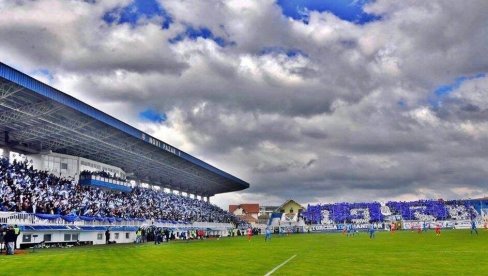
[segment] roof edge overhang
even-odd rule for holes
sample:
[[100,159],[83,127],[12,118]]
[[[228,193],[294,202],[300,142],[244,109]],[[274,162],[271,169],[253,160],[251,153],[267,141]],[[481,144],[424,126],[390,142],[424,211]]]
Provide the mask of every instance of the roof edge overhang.
[[231,181],[239,186],[239,188],[229,190],[229,192],[243,190],[250,187],[249,183],[217,168],[175,147],[133,127],[69,95],[46,84],[1,62],[0,63],[0,77],[5,79],[19,86],[24,87],[37,94],[41,95],[62,105],[66,106],[94,119],[104,123],[125,133],[131,136],[141,140],[155,147],[172,154],[189,162],[197,166]]

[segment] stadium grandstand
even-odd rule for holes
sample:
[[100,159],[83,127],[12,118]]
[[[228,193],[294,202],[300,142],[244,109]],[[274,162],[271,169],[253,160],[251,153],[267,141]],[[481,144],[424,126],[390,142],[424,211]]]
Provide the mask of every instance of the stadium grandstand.
[[138,232],[148,227],[165,229],[178,237],[187,237],[195,231],[206,231],[206,235],[222,235],[241,222],[238,218],[210,203],[210,197],[217,194],[242,190],[249,187],[248,183],[156,138],[0,62],[0,146],[2,150],[0,180],[0,224],[18,224],[23,235],[19,239],[18,246],[28,246],[41,241],[49,243],[104,243],[107,230],[114,232],[110,239],[119,243],[132,242],[139,236]]

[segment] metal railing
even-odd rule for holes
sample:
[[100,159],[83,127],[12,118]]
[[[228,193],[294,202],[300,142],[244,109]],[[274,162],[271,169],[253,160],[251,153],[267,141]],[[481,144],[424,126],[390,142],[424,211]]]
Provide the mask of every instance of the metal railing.
[[200,222],[194,222],[190,224],[168,223],[169,222],[162,223],[151,220],[137,221],[138,220],[120,221],[109,222],[107,221],[99,221],[95,220],[91,221],[77,220],[73,222],[69,222],[61,218],[51,220],[47,219],[41,219],[34,214],[13,212],[0,212],[0,224],[17,225],[62,225],[85,226],[146,226],[153,225],[158,227],[179,228],[207,228],[223,230],[235,227],[230,223]]

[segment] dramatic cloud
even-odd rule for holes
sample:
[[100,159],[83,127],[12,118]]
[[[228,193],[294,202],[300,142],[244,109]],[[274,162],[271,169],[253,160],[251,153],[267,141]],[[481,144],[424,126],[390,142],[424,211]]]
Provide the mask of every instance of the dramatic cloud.
[[215,202],[223,206],[228,203],[257,202],[264,204],[279,204],[290,197],[302,203],[402,199],[475,197],[484,195],[488,176],[488,58],[486,54],[488,2],[483,0],[463,2],[453,0],[423,1],[305,1],[241,0],[185,1],[163,0],[143,2],[130,0],[90,1],[73,0],[13,1],[0,0],[0,60],[32,75],[251,183],[251,188],[242,192],[215,196]]

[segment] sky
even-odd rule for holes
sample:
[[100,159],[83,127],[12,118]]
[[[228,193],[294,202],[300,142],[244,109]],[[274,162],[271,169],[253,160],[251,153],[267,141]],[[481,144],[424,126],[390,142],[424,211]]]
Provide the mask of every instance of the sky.
[[210,200],[225,209],[228,204],[257,203],[264,205],[279,205],[289,198],[303,204],[316,203],[409,200],[432,198],[452,199],[485,196],[488,179],[488,57],[488,1],[432,0],[428,1],[350,0],[255,0],[103,0],[0,0],[0,61],[20,70],[160,139],[250,183],[250,188],[240,192],[217,195]]

